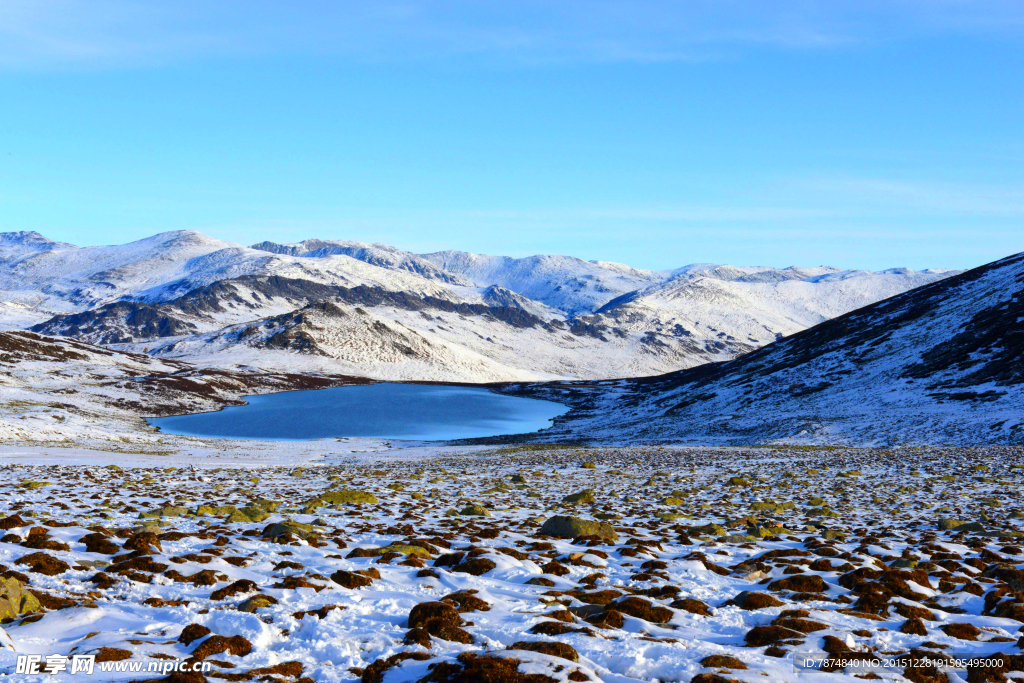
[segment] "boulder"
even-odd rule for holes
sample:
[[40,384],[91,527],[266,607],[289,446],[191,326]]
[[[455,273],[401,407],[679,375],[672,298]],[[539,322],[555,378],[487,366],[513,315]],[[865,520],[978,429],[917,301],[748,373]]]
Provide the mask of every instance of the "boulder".
[[318,496],[318,498],[331,505],[349,504],[377,504],[379,501],[373,494],[363,491],[348,489],[340,489],[342,490],[328,491]]
[[33,594],[26,590],[24,585],[15,578],[0,578],[0,620],[12,619],[20,615],[42,610],[40,602]]
[[593,489],[586,489],[577,493],[571,494],[564,497],[562,503],[570,505],[577,505],[592,504],[596,502],[596,498]]
[[573,516],[563,516],[559,515],[550,518],[543,523],[539,533],[560,538],[576,538],[586,536],[595,536],[614,543],[617,539],[617,534],[613,527],[609,524],[592,520],[588,520]]

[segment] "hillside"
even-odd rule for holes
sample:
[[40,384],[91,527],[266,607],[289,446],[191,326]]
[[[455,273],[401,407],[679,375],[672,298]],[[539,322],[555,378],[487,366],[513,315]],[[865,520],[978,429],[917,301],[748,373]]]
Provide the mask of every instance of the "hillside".
[[512,390],[569,402],[577,408],[544,438],[553,439],[576,438],[654,442],[753,443],[782,440],[887,445],[903,443],[1024,443],[1024,288],[1024,254],[1018,254],[829,320],[737,359],[665,375],[612,382],[508,387]]
[[157,359],[146,355],[124,353],[69,339],[48,337],[25,331],[0,332],[0,440],[5,442],[52,443],[78,446],[92,439],[120,444],[156,445],[162,437],[141,418],[208,411],[243,403],[243,396],[289,390],[319,388],[364,382],[357,378],[328,375],[308,375],[200,368],[178,361]]

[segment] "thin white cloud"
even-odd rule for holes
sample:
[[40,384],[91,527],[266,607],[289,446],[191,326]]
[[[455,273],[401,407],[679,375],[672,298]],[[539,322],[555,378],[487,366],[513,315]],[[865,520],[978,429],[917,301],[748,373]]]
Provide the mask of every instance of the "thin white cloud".
[[816,202],[829,204],[839,210],[853,209],[862,214],[873,214],[933,216],[956,216],[985,218],[1024,218],[1024,185],[998,185],[971,183],[840,176],[812,178],[793,182],[794,188],[816,197]]
[[219,56],[241,57],[265,54],[335,54],[363,60],[396,61],[474,57],[522,63],[707,60],[736,54],[746,46],[767,45],[790,49],[820,49],[865,42],[950,33],[1018,34],[1024,25],[1024,2],[997,0],[764,0],[497,0],[490,2],[451,0],[446,2],[361,0],[285,3],[262,0],[6,0],[0,4],[0,68],[130,67]]

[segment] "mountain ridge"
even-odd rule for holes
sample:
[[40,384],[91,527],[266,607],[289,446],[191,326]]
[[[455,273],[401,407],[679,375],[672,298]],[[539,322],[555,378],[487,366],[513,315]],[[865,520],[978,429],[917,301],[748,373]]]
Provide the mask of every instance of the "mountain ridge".
[[[342,240],[311,239],[289,245],[263,241],[249,248],[190,231],[172,231],[112,247],[78,247],[52,242],[34,233],[0,235],[0,320],[9,330],[21,328],[216,366],[250,365],[276,370],[330,372],[334,362],[342,371],[381,379],[482,382],[536,379],[588,379],[650,375],[731,358],[855,308],[947,276],[949,271],[843,271],[834,267],[772,269],[700,263],[666,271],[648,271],[613,262],[593,262],[567,256],[539,255],[520,259],[455,251],[415,254],[385,245]],[[313,307],[324,302],[356,317],[344,318]],[[282,344],[289,334],[303,343]]]

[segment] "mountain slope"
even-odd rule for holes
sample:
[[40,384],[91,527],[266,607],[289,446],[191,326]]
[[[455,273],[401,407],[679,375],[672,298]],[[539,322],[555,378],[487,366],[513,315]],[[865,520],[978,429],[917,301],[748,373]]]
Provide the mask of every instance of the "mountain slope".
[[1024,291],[1024,254],[1019,254],[845,314],[729,362],[711,364],[661,376],[614,382],[510,387],[506,390],[568,401],[577,408],[544,437],[629,440],[747,443],[789,439],[810,442],[849,442],[884,445],[909,442],[964,444],[1024,442]]
[[808,328],[836,316],[948,276],[950,271],[931,270],[916,272],[906,268],[878,272],[862,271],[841,271],[829,268],[807,269],[742,269],[714,266],[701,268],[691,267],[670,280],[623,296],[612,301],[584,320],[634,331],[666,332],[758,347]]

